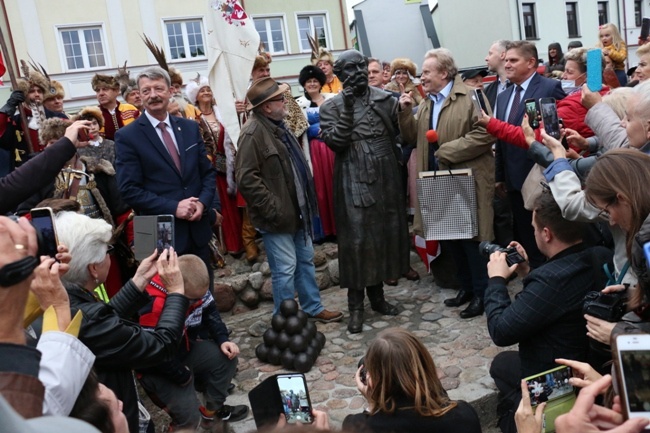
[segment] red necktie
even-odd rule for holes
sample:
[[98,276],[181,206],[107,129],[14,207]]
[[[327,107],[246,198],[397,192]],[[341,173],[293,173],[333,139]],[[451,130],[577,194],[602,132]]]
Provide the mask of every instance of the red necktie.
[[167,130],[166,124],[164,122],[160,122],[157,126],[162,132],[162,138],[165,145],[179,173],[181,172],[181,164],[179,154],[177,149],[171,136]]

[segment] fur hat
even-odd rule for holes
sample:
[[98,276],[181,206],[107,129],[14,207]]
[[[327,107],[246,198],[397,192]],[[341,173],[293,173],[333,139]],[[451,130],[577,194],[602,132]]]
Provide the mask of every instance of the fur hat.
[[72,124],[71,120],[55,117],[49,118],[43,121],[39,129],[39,140],[42,145],[46,145],[49,140],[55,139],[57,140],[65,135],[66,128]]
[[265,50],[263,42],[260,42],[260,45],[258,49],[258,53],[255,59],[254,64],[252,69],[254,70],[260,68],[268,66],[272,62],[272,58],[270,54]]
[[18,89],[22,91],[26,95],[28,94],[31,87],[34,86],[41,88],[44,94],[48,93],[48,90],[50,87],[49,83],[45,76],[39,72],[35,71],[31,71],[28,76],[22,77],[17,81]]
[[90,118],[95,119],[98,123],[100,129],[104,127],[104,119],[100,109],[98,106],[86,106],[75,115],[72,119],[73,121],[80,120],[90,120]]
[[300,85],[304,87],[306,82],[310,79],[313,78],[317,79],[321,86],[325,85],[326,80],[326,76],[321,69],[313,65],[307,65],[300,71],[299,80]]
[[201,76],[197,74],[196,79],[190,80],[185,88],[185,93],[188,99],[192,104],[196,104],[197,100],[198,94],[201,88],[208,86],[209,88],[209,82],[207,77]]
[[170,80],[172,85],[177,84],[181,86],[183,85],[183,81],[182,74],[178,70],[173,67],[170,66],[168,72],[170,76]]
[[58,97],[65,98],[65,92],[63,87],[61,83],[55,80],[51,80],[50,83],[49,89],[45,92],[44,96],[43,101],[46,101],[52,98]]
[[334,63],[334,59],[330,51],[325,48],[321,47],[318,48],[318,53],[314,55],[312,55],[312,62],[315,66],[316,65],[321,61],[325,61],[331,64],[332,66]]
[[127,63],[125,60],[124,66],[117,68],[117,74],[116,78],[120,86],[120,92],[125,101],[127,97],[132,91],[137,90],[137,84],[134,79],[130,78],[130,71],[127,70]]
[[95,74],[92,79],[91,84],[93,91],[97,92],[101,87],[107,87],[113,89],[119,89],[120,85],[116,77],[114,76],[98,74]]
[[417,68],[414,62],[407,58],[395,58],[391,63],[391,76],[393,76],[397,70],[406,70],[412,77],[416,77]]

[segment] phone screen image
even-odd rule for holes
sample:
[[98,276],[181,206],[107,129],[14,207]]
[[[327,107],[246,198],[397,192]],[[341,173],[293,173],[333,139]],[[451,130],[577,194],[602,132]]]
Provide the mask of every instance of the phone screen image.
[[534,129],[538,128],[539,125],[536,100],[532,99],[527,99],[525,102],[525,112],[528,117],[529,125]]
[[542,119],[544,124],[544,128],[547,134],[559,140],[560,136],[560,128],[559,119],[555,102],[553,98],[543,98],[540,100],[540,104]]
[[627,397],[628,412],[630,417],[644,417],[650,415],[650,350],[620,350],[620,361],[624,377],[625,392]]
[[39,244],[39,255],[46,255],[53,258],[57,255],[58,242],[54,225],[52,209],[46,208],[37,208],[30,211],[33,226],[39,230],[41,237]]
[[309,424],[313,422],[313,416],[311,410],[311,405],[304,377],[302,374],[290,374],[286,375],[277,375],[277,382],[285,416],[288,424],[293,424],[300,423]]
[[174,239],[173,216],[172,218],[165,216],[159,216],[157,220],[157,242],[157,249],[159,254],[164,250],[174,246]]
[[562,366],[525,378],[528,387],[531,405],[534,406],[547,401],[544,411],[544,420],[543,431],[549,433],[555,431],[554,427],[555,419],[559,416],[570,411],[575,403],[576,397],[573,386],[569,384],[569,380],[572,376],[572,371],[570,367]]

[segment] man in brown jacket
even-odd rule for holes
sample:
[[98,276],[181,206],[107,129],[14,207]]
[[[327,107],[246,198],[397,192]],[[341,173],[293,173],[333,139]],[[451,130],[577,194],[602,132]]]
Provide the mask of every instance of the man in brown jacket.
[[[417,141],[417,172],[435,170],[436,163],[441,170],[470,168],[474,177],[477,195],[479,234],[474,239],[449,241],[448,245],[453,253],[457,267],[457,275],[462,287],[455,298],[445,300],[446,306],[457,307],[471,300],[469,306],[459,314],[463,319],[483,315],[483,294],[487,285],[487,259],[481,256],[478,249],[479,241],[493,241],[493,214],[492,199],[494,192],[494,160],[491,147],[495,139],[476,123],[478,116],[471,99],[470,89],[463,84],[450,51],[441,47],[426,53],[422,69],[421,82],[428,95],[420,104],[416,116],[412,115],[413,99],[409,93],[403,93],[399,98],[400,109],[398,117],[401,134],[406,142]],[[414,231],[422,236],[422,219],[418,203],[414,218]],[[428,130],[437,130],[438,142],[430,147],[426,137]],[[435,160],[430,159],[430,151],[435,151]],[[430,161],[434,161],[434,166],[430,166]]]
[[296,291],[302,308],[313,320],[324,322],[341,321],[342,313],[325,310],[320,301],[320,293],[315,278],[315,268],[313,262],[312,219],[317,212],[316,197],[312,177],[297,140],[287,128],[284,122],[287,112],[284,93],[288,88],[286,84],[278,85],[270,76],[254,81],[247,94],[248,105],[246,109],[254,111],[240,132],[236,162],[236,177],[239,190],[246,201],[252,223],[262,234],[272,275],[274,314],[278,313],[281,301],[293,298]]

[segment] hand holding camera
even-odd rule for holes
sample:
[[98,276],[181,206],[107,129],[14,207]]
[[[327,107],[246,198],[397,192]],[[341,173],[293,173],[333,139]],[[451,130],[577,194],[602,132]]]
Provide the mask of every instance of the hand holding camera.
[[525,275],[529,272],[526,253],[522,246],[516,242],[511,242],[507,248],[484,241],[479,244],[479,250],[482,255],[490,260],[488,264],[488,273],[489,277],[500,277],[508,279],[514,271],[521,272]]

